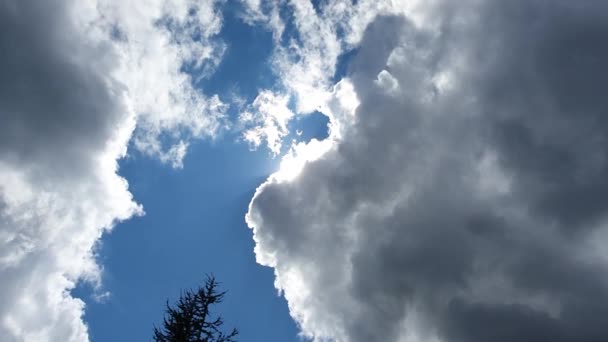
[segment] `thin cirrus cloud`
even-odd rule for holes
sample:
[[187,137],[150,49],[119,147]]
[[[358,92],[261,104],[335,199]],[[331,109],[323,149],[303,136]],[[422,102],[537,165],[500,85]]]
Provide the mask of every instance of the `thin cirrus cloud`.
[[[216,96],[205,96],[193,88],[192,74],[204,77],[218,64],[224,47],[215,37],[222,24],[214,2],[166,0],[150,1],[9,1],[0,2],[0,98],[0,245],[0,335],[3,341],[88,341],[87,327],[82,319],[84,303],[68,292],[82,279],[99,284],[101,271],[94,257],[94,247],[102,233],[120,221],[143,212],[128,190],[127,182],[117,174],[117,160],[125,155],[128,141],[132,139],[134,147],[175,167],[180,167],[190,139],[215,136],[222,128],[226,105]],[[181,66],[187,66],[192,73],[184,73]]]
[[[608,6],[603,1],[519,1],[437,1],[412,6],[403,12],[380,6],[366,16],[370,23],[353,42],[359,48],[349,67],[348,77],[338,85],[350,84],[359,105],[353,114],[335,103],[352,103],[353,94],[328,90],[319,106],[339,129],[321,153],[300,162],[296,174],[280,170],[257,189],[246,218],[255,235],[257,261],[275,269],[276,285],[287,298],[292,316],[298,321],[304,335],[315,340],[358,341],[603,341],[608,332],[602,318],[607,314],[608,292],[606,236],[608,148],[607,101],[605,94],[608,26]],[[296,22],[324,21],[319,27],[336,27],[334,19],[353,19],[364,0],[336,15],[334,2],[304,12],[295,4]],[[287,88],[297,93],[306,88],[293,83],[305,80],[312,87],[318,82],[292,76],[300,69],[315,68],[330,81],[333,68],[303,60],[282,70]],[[295,50],[314,55],[331,48],[316,49],[322,39],[303,32]],[[337,30],[318,31],[341,39]],[[316,142],[300,150],[319,148]]]

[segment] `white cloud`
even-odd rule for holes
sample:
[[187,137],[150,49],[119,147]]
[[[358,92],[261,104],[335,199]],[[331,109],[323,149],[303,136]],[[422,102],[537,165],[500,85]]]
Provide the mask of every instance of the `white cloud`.
[[[319,3],[316,9],[310,0],[277,1],[273,0],[242,0],[245,8],[244,20],[252,24],[262,24],[271,30],[275,39],[275,49],[272,59],[274,70],[286,92],[294,97],[295,103],[295,115],[303,115],[317,111],[330,115],[325,105],[332,100],[333,81],[339,56],[353,49],[358,45],[366,26],[377,17],[383,15],[398,15],[407,14],[422,25],[431,25],[429,10],[435,2],[413,1],[386,1],[362,0],[354,4],[349,0],[342,0]],[[293,26],[293,33],[285,29],[289,23]],[[281,7],[290,15],[279,15]]]
[[135,131],[134,145],[142,151],[176,167],[180,167],[189,142],[192,138],[213,137],[223,125],[222,117],[226,107],[216,96],[206,97],[192,85],[192,77],[182,71],[182,65],[203,76],[213,71],[223,51],[223,45],[214,38],[221,26],[221,18],[212,1],[73,1],[69,0],[29,1],[8,0],[0,4],[0,72],[3,76],[0,82],[0,268],[0,333],[3,341],[88,341],[87,327],[82,319],[84,303],[69,293],[80,279],[100,284],[101,271],[92,252],[100,236],[120,221],[142,212],[142,208],[134,202],[126,181],[117,174],[117,160],[125,156],[128,143]]
[[[275,38],[275,49],[272,59],[275,72],[279,78],[283,88],[295,98],[295,114],[308,114],[320,109],[330,98],[333,85],[330,78],[334,75],[338,56],[344,51],[337,36],[338,24],[337,20],[343,19],[327,10],[328,16],[319,15],[310,1],[296,1],[284,2],[278,1],[242,1],[246,9],[245,19],[252,23],[261,23],[265,25],[272,31]],[[285,29],[289,20],[293,25],[298,37],[291,37]],[[337,0],[336,4],[342,11],[347,10],[346,2]],[[281,7],[286,8],[290,16],[286,18],[279,15]]]
[[244,126],[242,136],[253,148],[257,148],[265,142],[270,151],[276,156],[281,152],[283,140],[289,133],[288,124],[293,117],[293,113],[289,108],[289,95],[276,94],[268,90],[265,90],[260,92],[248,109],[240,114],[239,119],[240,124]]
[[[203,77],[211,73],[219,63],[225,47],[216,37],[221,27],[221,15],[215,1],[171,0],[125,1],[99,0],[96,24],[115,31],[118,37],[112,41],[120,58],[120,67],[115,70],[115,77],[125,84],[129,93],[129,106],[138,116],[138,129],[135,134],[134,145],[141,151],[180,168],[184,154],[184,139],[212,137],[225,125],[223,119],[227,106],[216,96],[206,97],[193,86],[193,75],[199,74]],[[172,131],[168,144],[161,142],[161,134]],[[183,72],[182,67],[190,67],[191,73]]]
[[[342,15],[356,23],[351,41],[361,45],[351,65],[349,80],[299,108],[318,106],[331,117],[331,127],[338,127],[328,141],[311,143],[312,157],[303,152],[287,154],[279,171],[257,189],[246,218],[254,233],[257,262],[274,268],[277,288],[283,293],[304,335],[319,341],[537,341],[541,340],[602,341],[608,332],[602,320],[608,303],[605,251],[596,240],[606,237],[607,186],[604,175],[608,168],[606,142],[608,127],[604,114],[608,106],[602,90],[608,78],[603,71],[608,52],[601,39],[608,33],[606,6],[600,2],[463,2],[445,2],[413,6],[407,20],[393,2],[382,2],[364,19],[354,20],[355,14]],[[300,53],[310,55],[280,69],[289,90],[298,93],[294,75],[318,72],[318,80],[330,80],[332,68],[317,65],[318,50],[301,48]],[[315,22],[317,14],[304,4],[295,13]],[[347,89],[351,85],[355,95],[339,96],[339,88]],[[360,1],[346,13],[372,4]],[[325,38],[315,37],[308,46],[314,46]],[[396,16],[378,17],[395,9]],[[348,115],[348,108],[356,108],[356,115]],[[317,27],[318,36],[329,32]]]

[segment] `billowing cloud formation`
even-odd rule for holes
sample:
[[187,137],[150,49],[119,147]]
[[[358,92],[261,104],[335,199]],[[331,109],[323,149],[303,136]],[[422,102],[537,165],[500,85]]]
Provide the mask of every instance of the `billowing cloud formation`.
[[[117,159],[125,155],[127,143],[135,129],[135,147],[179,167],[189,138],[213,135],[219,127],[224,105],[216,97],[206,98],[194,89],[190,77],[180,71],[182,65],[203,73],[211,71],[222,50],[221,44],[216,49],[211,37],[219,30],[221,19],[215,14],[213,1],[198,5],[193,1],[63,1],[10,0],[0,2],[0,147],[0,334],[2,341],[87,341],[87,329],[82,320],[84,303],[68,293],[80,279],[99,282],[100,270],[93,255],[93,249],[101,234],[116,223],[141,211],[128,191],[126,181],[117,175]],[[170,145],[161,145],[159,136],[167,133]]]
[[360,0],[361,1],[339,0],[323,2],[316,2],[308,0],[293,0],[289,1],[271,0],[243,0],[246,10],[245,20],[264,25],[271,30],[275,39],[275,51],[272,61],[276,73],[280,76],[282,85],[295,96],[297,113],[308,113],[322,108],[329,99],[333,84],[332,80],[337,70],[337,62],[340,55],[353,49],[359,44],[366,25],[379,15],[407,14],[410,18],[418,20],[430,11],[429,5],[435,1],[406,0],[394,1]]
[[514,341],[604,341],[608,331],[603,319],[608,308],[607,243],[608,184],[604,178],[608,170],[608,101],[603,90],[607,80],[608,3],[600,1],[516,1],[492,1],[436,2],[413,15],[377,16],[362,34],[358,52],[350,66],[350,76],[337,89],[351,83],[359,102],[353,118],[347,111],[345,92],[333,92],[325,109],[341,130],[325,153],[309,159],[297,176],[281,177],[281,170],[258,189],[246,218],[254,231],[258,262],[275,268],[276,286],[282,290],[304,334],[317,340],[356,341],[444,341],[451,342]]
[[[378,15],[394,15],[407,13],[410,18],[420,21],[429,11],[428,1],[409,0],[391,1],[362,0],[354,3],[350,0],[339,0],[317,3],[307,0],[280,1],[274,0],[243,0],[244,10],[243,19],[252,25],[263,25],[272,32],[274,39],[274,52],[270,62],[278,79],[283,95],[294,100],[292,117],[309,114],[315,111],[322,112],[330,117],[335,115],[328,106],[333,100],[334,79],[339,76],[338,63],[340,57],[356,48],[361,40],[365,27]],[[270,126],[273,130],[281,127],[275,124],[267,126],[268,118],[274,116],[286,117],[277,109],[267,107],[271,112],[259,110],[255,104],[241,118],[241,124],[248,128],[245,137],[255,148],[263,144]],[[274,155],[281,144],[266,140],[266,144]],[[331,128],[335,134],[339,134],[339,120],[333,120]],[[267,97],[268,90],[260,90],[258,99]],[[276,137],[286,137],[288,132],[284,131]]]

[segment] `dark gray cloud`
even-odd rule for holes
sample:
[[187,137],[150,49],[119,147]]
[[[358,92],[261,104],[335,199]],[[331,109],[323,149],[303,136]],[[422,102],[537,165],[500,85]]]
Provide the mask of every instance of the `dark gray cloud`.
[[[608,35],[608,5],[599,1],[569,2],[565,1],[524,3],[516,1],[489,8],[482,24],[489,35],[478,40],[476,50],[485,52],[485,57],[481,57],[480,79],[476,80],[485,87],[478,90],[483,100],[483,109],[493,120],[488,132],[500,150],[503,165],[517,176],[522,197],[530,198],[537,212],[546,214],[548,218],[554,218],[568,230],[582,228],[602,218],[608,204],[606,195],[608,186],[604,176],[606,172],[606,143],[608,123],[605,114],[608,110],[608,104],[602,90],[608,79],[605,62],[608,56],[608,47],[603,42]],[[489,48],[498,42],[499,46],[494,49]]]
[[[179,0],[138,1],[0,0],[0,340],[5,341],[88,341],[87,327],[83,319],[84,303],[70,294],[78,281],[86,280],[96,286],[101,284],[101,272],[93,251],[99,237],[120,221],[142,211],[133,200],[126,181],[117,174],[117,160],[125,155],[128,142],[136,125],[140,126],[135,143],[141,151],[177,166],[181,165],[189,140],[216,134],[225,106],[217,96],[208,98],[193,88],[190,76],[182,72],[181,67],[186,62],[217,65],[220,55],[210,40],[221,28],[221,16],[217,15],[214,0],[198,3]],[[165,135],[175,139],[171,146],[162,145],[159,138]],[[162,16],[176,26],[166,27],[157,24]],[[115,39],[117,30],[121,33],[120,40]]]
[[608,333],[602,319],[608,307],[607,252],[605,248],[608,188],[604,176],[608,168],[607,122],[608,98],[602,94],[607,78],[608,5],[599,1],[490,1],[481,3],[463,2],[461,8],[436,6],[440,25],[421,29],[402,17],[378,17],[367,29],[349,73],[360,103],[355,122],[343,122],[344,134],[328,153],[307,165],[296,179],[287,183],[272,178],[261,187],[252,202],[248,219],[255,232],[257,260],[275,268],[278,286],[284,290],[292,313],[308,336],[346,341],[443,341],[454,342],[511,341],[601,341]]
[[109,46],[101,44],[94,45],[74,27],[68,11],[71,4],[65,1],[3,1],[0,7],[0,72],[2,78],[0,85],[0,110],[2,121],[0,128],[0,153],[3,157],[28,164],[44,162],[47,167],[51,165],[61,173],[84,167],[91,153],[98,153],[104,148],[104,144],[114,133],[118,124],[127,114],[121,103],[121,87],[109,77],[113,66],[117,63]]
[[[82,320],[84,303],[70,295],[69,291],[80,278],[97,282],[100,273],[92,252],[93,246],[104,230],[110,228],[116,220],[126,219],[138,210],[128,191],[126,182],[116,174],[116,159],[122,155],[132,127],[132,115],[125,106],[124,87],[110,77],[118,58],[108,43],[94,38],[78,27],[72,11],[80,8],[72,1],[9,1],[0,1],[0,280],[0,335],[4,341],[82,341],[88,339],[86,326]],[[81,12],[79,18],[86,20],[86,13]]]

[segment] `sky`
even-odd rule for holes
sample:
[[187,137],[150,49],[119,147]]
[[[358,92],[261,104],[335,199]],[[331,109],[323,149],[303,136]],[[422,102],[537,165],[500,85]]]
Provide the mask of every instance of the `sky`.
[[240,329],[239,341],[432,342],[540,341],[601,342],[608,333],[603,317],[608,313],[608,100],[603,91],[608,80],[608,3],[604,1],[352,0],[0,0],[0,335],[3,341],[149,341],[163,317],[164,304],[176,300],[183,290],[199,286],[208,274],[214,274],[228,294],[218,308],[228,326]]

